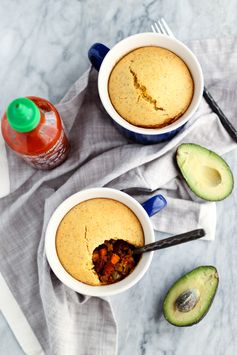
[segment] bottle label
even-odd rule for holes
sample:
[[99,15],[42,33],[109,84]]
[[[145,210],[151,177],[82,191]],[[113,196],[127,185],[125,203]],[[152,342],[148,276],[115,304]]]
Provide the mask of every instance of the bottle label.
[[47,151],[39,155],[21,155],[22,158],[30,165],[35,168],[44,170],[51,169],[62,163],[66,158],[68,154],[69,150],[69,145],[68,140],[65,134],[64,130],[63,129],[59,138],[53,147],[52,147]]

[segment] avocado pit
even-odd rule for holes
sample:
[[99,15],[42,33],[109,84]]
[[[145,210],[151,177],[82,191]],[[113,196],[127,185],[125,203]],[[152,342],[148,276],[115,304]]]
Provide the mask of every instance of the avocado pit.
[[188,312],[192,310],[196,305],[198,302],[200,298],[200,291],[197,289],[189,289],[178,295],[180,296],[176,299],[175,304],[178,311],[183,312]]

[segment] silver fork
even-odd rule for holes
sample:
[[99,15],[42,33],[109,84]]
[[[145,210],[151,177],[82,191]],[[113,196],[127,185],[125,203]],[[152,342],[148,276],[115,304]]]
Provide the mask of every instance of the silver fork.
[[159,20],[152,25],[151,26],[152,30],[154,33],[158,33],[165,34],[172,38],[176,38],[175,37],[173,33],[163,18],[160,18]]
[[[212,110],[212,111],[216,113],[220,120],[222,124],[230,135],[236,142],[237,140],[237,131],[235,128],[227,118],[226,116],[212,96],[205,86],[204,88],[203,95],[206,101]],[[158,33],[166,35],[172,38],[176,38],[175,37],[173,33],[164,19],[165,18],[160,18],[159,20],[152,25],[151,24],[151,28],[154,33]]]

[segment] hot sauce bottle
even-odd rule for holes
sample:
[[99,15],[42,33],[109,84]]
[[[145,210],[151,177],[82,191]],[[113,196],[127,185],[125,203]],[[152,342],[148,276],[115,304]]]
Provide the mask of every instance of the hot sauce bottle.
[[67,158],[70,148],[68,140],[59,114],[55,106],[48,101],[38,97],[30,97],[26,98],[17,98],[10,103],[3,117],[1,126],[2,130],[2,134],[7,144],[11,149],[25,160],[28,164],[37,169],[45,170],[52,169],[59,165]]

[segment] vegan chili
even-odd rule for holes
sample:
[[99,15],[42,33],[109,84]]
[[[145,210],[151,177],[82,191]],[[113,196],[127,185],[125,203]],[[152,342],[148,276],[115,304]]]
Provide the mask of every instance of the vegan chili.
[[116,282],[121,280],[127,276],[134,268],[140,259],[137,255],[133,255],[134,246],[123,240],[115,240],[111,239],[106,241],[101,245],[94,250],[92,258],[94,264],[94,268],[99,277],[100,281],[104,284],[108,284]]

